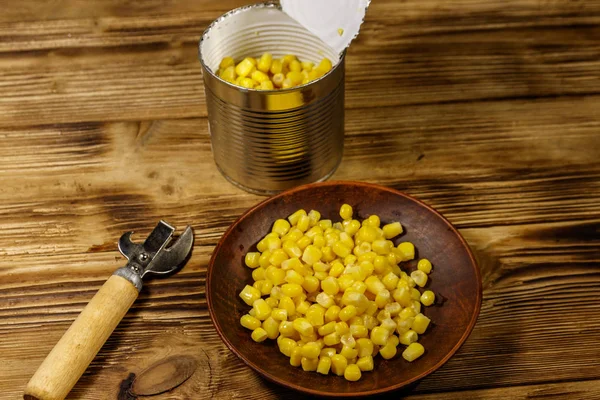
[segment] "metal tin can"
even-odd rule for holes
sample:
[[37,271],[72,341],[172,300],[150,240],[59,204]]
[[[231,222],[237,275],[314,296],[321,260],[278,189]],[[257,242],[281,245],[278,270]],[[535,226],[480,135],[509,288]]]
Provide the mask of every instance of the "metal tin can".
[[[236,9],[221,16],[206,29],[199,44],[199,57],[202,65],[209,129],[214,160],[221,173],[232,183],[247,191],[260,194],[272,194],[302,184],[325,180],[334,173],[342,158],[344,134],[344,53],[337,54],[323,42],[282,11],[276,3],[261,3]],[[237,60],[250,56],[259,56],[265,52],[271,53],[274,58],[293,53],[302,61],[318,62],[326,56],[334,63],[332,70],[322,77],[303,85],[287,89],[271,90],[244,89],[219,78],[217,71],[223,57],[230,56]]]

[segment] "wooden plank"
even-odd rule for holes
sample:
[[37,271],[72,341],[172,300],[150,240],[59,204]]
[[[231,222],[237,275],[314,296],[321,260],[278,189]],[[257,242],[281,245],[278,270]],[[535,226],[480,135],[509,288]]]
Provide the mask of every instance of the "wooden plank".
[[[580,9],[557,2],[541,8],[537,2],[515,0],[508,5],[489,2],[470,2],[462,7],[438,7],[432,2],[405,2],[398,8],[394,2],[374,3],[358,39],[351,48],[347,60],[347,103],[350,108],[378,107],[445,102],[465,102],[483,100],[567,96],[582,96],[600,93],[600,44],[600,3],[587,1]],[[102,6],[98,18],[48,19],[35,22],[14,20],[0,24],[0,126],[26,126],[32,119],[42,124],[100,121],[120,121],[199,117],[206,116],[200,66],[196,56],[198,39],[205,26],[223,10],[193,8],[188,14],[152,14],[153,2],[143,15],[116,15],[109,12],[121,9],[115,5]]]

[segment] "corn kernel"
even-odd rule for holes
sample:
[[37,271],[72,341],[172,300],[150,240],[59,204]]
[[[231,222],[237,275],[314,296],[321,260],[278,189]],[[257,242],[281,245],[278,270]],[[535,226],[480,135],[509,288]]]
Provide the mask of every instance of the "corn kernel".
[[286,295],[283,295],[281,299],[279,301],[279,308],[286,310],[288,317],[294,316],[296,312],[295,307],[296,309],[295,304],[291,297]]
[[[314,240],[314,237],[320,234],[323,234],[323,230],[318,226],[314,226],[312,227],[306,231],[305,235],[309,237]],[[309,227],[310,225],[310,217],[308,217],[309,223]]]
[[412,329],[418,334],[424,334],[428,327],[430,322],[430,319],[424,315],[420,313],[414,317],[414,321],[412,325]]
[[301,365],[302,355],[302,351],[301,347],[297,346],[296,347],[292,349],[290,356],[290,364],[293,366],[298,367]]
[[264,53],[260,58],[257,63],[257,69],[262,72],[266,74],[269,72],[272,65],[272,60],[273,62],[272,55],[269,53]]
[[291,321],[281,321],[280,325],[279,326],[279,330],[280,336],[290,337],[294,337],[298,335],[296,331],[293,327],[293,322]]
[[391,332],[395,331],[397,326],[396,322],[395,322],[389,317],[381,321],[380,327],[384,328]]
[[272,265],[270,265],[266,270],[265,275],[267,279],[271,281],[274,285],[280,285],[284,283],[285,279],[286,271],[276,267]]
[[387,258],[383,256],[379,255],[377,255],[372,262],[373,262],[374,268],[374,272],[377,274],[383,274],[385,270],[386,271],[389,266],[389,264]]
[[302,356],[307,358],[312,359],[318,358],[320,353],[320,349],[316,342],[310,342],[305,344],[302,347]]
[[[377,239],[377,232],[375,228],[371,226],[365,226],[363,225],[357,232],[356,234],[356,238],[361,240],[361,241],[370,243]],[[362,251],[363,253],[366,252],[366,251]]]
[[225,69],[227,68],[235,65],[234,59],[233,58],[228,56],[229,57],[224,57],[220,63],[219,66],[221,69]]
[[343,226],[341,222],[335,222],[332,226],[332,228],[340,232],[344,230]]
[[265,268],[261,267],[258,267],[252,271],[252,279],[255,281],[262,280],[266,278],[265,275]]
[[322,256],[322,254],[321,250],[314,246],[310,245],[308,246],[307,246],[303,253],[302,257],[302,261],[309,265],[312,265],[320,260]]
[[267,339],[268,336],[266,331],[263,328],[259,327],[252,331],[251,336],[252,340],[256,342],[262,342]]
[[384,241],[386,240],[379,239],[372,242],[372,249],[376,254],[381,255],[386,255],[390,253],[391,249],[388,242]]
[[316,278],[320,281],[324,280],[325,279],[329,276],[327,273],[328,272],[319,271],[314,273],[315,278]]
[[402,256],[402,260],[400,261],[408,261],[414,259],[415,253],[414,245],[412,243],[408,242],[401,242],[397,247],[400,252]]
[[300,62],[301,68],[306,71],[309,72],[313,69],[314,65],[314,63],[312,62],[308,62],[304,61],[306,62]]
[[245,265],[249,267],[250,268],[257,268],[260,266],[259,261],[260,255],[262,255],[258,252],[249,252],[247,253],[246,253],[244,261],[245,261]]
[[266,331],[268,339],[276,339],[279,335],[279,326],[280,322],[276,320],[271,316],[270,316],[262,322],[262,328]]
[[[358,256],[358,260],[357,260],[359,263],[368,262],[372,263],[377,255],[375,252],[371,251],[366,251]],[[360,246],[364,247],[366,246],[370,246],[370,244],[366,242],[360,244]],[[373,268],[371,271],[374,271],[374,266]]]
[[346,370],[348,364],[348,360],[343,356],[339,354],[337,354],[331,357],[331,372],[332,372],[336,375],[340,376],[344,375],[345,370]]
[[271,292],[274,286],[272,282],[269,280],[264,280],[263,279],[262,284],[259,290],[261,291],[261,295],[269,295]]
[[381,292],[386,289],[386,287],[380,280],[377,276],[371,276],[367,277],[364,281],[367,287],[367,291],[375,295],[379,294]]
[[248,89],[252,89],[256,86],[257,82],[250,78],[242,78],[239,83],[239,86],[241,86]]
[[315,303],[309,307],[306,313],[306,319],[314,326],[320,326],[324,324],[324,319],[325,309],[320,305]]
[[366,326],[362,325],[352,324],[350,326],[350,332],[355,339],[363,338],[367,338],[369,336],[369,332]]
[[[420,299],[421,293],[414,287],[410,289],[411,299],[414,301],[419,301]],[[409,279],[411,279],[410,277]]]
[[426,284],[428,279],[428,275],[422,271],[420,270],[416,270],[412,272],[411,272],[410,276],[419,287],[424,287]]
[[277,308],[277,307],[272,309],[271,317],[276,320],[281,321],[286,321],[287,319],[287,310],[281,308]]
[[399,277],[392,272],[390,272],[382,278],[382,282],[388,290],[392,290],[396,289],[398,281],[399,281]]
[[411,362],[418,358],[424,354],[424,347],[419,343],[416,342],[412,343],[403,351],[402,356],[407,361]]
[[[266,242],[264,242],[265,249],[262,253],[259,259],[259,266],[265,269],[270,266],[270,264],[269,260],[271,255],[270,251],[266,249]],[[259,247],[257,244],[257,248]]]
[[349,325],[344,321],[339,321],[341,322],[337,322],[335,328],[336,333],[337,333],[341,336],[349,332]]
[[328,374],[332,364],[331,359],[330,357],[326,356],[320,356],[316,371],[321,374],[326,375]]
[[[370,316],[374,316],[377,313],[379,309],[375,301],[370,301],[369,305],[366,311],[364,312]],[[366,323],[365,324],[366,326]]]
[[358,366],[361,371],[372,371],[374,368],[374,363],[373,358],[371,354],[361,357],[356,361],[356,365]]
[[383,234],[386,239],[391,239],[397,236],[403,232],[403,228],[399,222],[392,222],[394,223],[387,224],[383,226],[382,231],[383,229]]
[[376,317],[377,319],[380,323],[384,320],[391,317],[390,313],[384,309],[379,311]]
[[[306,236],[301,236],[295,243],[298,248],[303,252],[306,247],[311,244],[312,240]],[[302,232],[298,230],[298,232],[300,232],[301,233]],[[298,258],[300,257],[299,255]]]
[[[290,240],[287,240],[283,242],[282,246],[282,250],[286,253],[289,258],[297,258],[301,257],[303,252],[302,251],[294,241]],[[284,261],[286,260],[282,260],[282,262]]]
[[325,73],[325,72],[319,69],[317,69],[313,68],[309,73],[309,81],[312,81],[321,78]]
[[339,214],[340,216],[343,220],[348,220],[352,219],[353,213],[353,208],[348,204],[343,204],[340,208]]
[[408,307],[412,304],[411,291],[407,288],[403,287],[399,287],[393,291],[393,296],[394,300],[402,306],[404,307]]
[[356,340],[356,348],[358,351],[358,357],[364,357],[372,354],[374,345],[372,341],[368,338],[360,338]]
[[318,334],[322,336],[326,336],[334,332],[335,332],[335,324],[337,324],[333,321],[331,321],[323,325],[318,328]]
[[349,220],[347,224],[344,228],[344,232],[349,235],[352,236],[356,234],[356,233],[360,228],[360,222],[354,219],[350,220]]
[[[291,226],[289,222],[287,220],[283,219],[279,219],[274,222],[274,224],[272,230],[272,232],[274,232],[281,236],[285,235],[290,230]],[[264,75],[263,73],[259,71],[255,71],[255,73],[258,73]],[[262,82],[257,79],[254,78],[252,79]],[[268,77],[265,78],[268,79]]]
[[331,296],[326,293],[322,292],[316,295],[316,302],[320,305],[326,309],[327,309],[335,305],[335,302],[332,296]]
[[435,301],[435,293],[429,290],[427,290],[422,293],[420,300],[423,305],[427,306],[431,306]]
[[399,339],[400,343],[407,346],[417,341],[418,339],[418,334],[413,330],[408,330],[399,336]]
[[261,297],[261,292],[257,289],[251,286],[247,285],[246,285],[242,291],[240,292],[239,296],[246,304],[252,306],[255,301]]
[[296,86],[302,83],[303,77],[302,73],[299,71],[292,71],[292,70],[286,74],[286,79],[290,80],[292,85],[292,86]]
[[313,239],[313,245],[318,248],[321,249],[326,246],[326,242],[323,236],[324,235],[318,234]]
[[399,259],[396,255],[397,249],[392,249],[392,253],[386,255],[386,259],[388,263],[391,267],[397,266],[397,265],[400,261],[400,257]]
[[415,319],[416,318],[412,317],[402,320],[398,317],[397,316],[396,321],[397,324],[396,331],[399,335],[401,335],[405,333],[411,329]]
[[300,317],[302,318],[296,318],[293,322],[293,326],[296,331],[300,334],[306,336],[310,335],[314,333],[314,328],[312,324],[305,318]]
[[319,362],[318,358],[310,359],[311,358],[302,357],[301,360],[301,365],[303,370],[308,372],[309,371],[315,371],[317,370],[318,362]]
[[393,317],[397,316],[402,310],[402,306],[398,303],[396,302],[392,302],[394,303],[389,303],[384,307],[385,311],[389,312],[390,316]]
[[430,274],[432,269],[432,265],[430,261],[427,259],[424,258],[418,261],[417,268],[423,272],[427,274]]
[[344,372],[344,377],[346,380],[354,382],[354,381],[358,381],[361,377],[361,370],[358,365],[354,364],[348,364]]
[[349,305],[341,309],[338,318],[342,321],[346,321],[358,314],[357,313],[357,308],[353,305]]
[[350,248],[339,241],[335,241],[331,247],[334,253],[338,256],[342,258],[344,258],[351,254],[351,248]]
[[319,64],[316,68],[317,69],[322,71],[326,73],[330,71],[332,68],[332,61],[327,58],[323,58]]
[[304,277],[294,270],[287,270],[286,272],[285,281],[288,283],[294,283],[300,285],[304,282]]
[[387,329],[383,328],[384,327],[376,326],[378,327],[373,328],[371,332],[370,338],[374,345],[375,344],[381,346],[385,346],[389,337],[390,333]]
[[334,331],[334,332],[328,334],[323,337],[323,341],[325,345],[330,346],[334,346],[340,343],[341,337],[341,335]]
[[343,264],[338,261],[337,261],[332,264],[330,269],[329,271],[329,275],[336,278],[340,276],[343,272],[344,268],[345,268]]
[[345,345],[343,345],[341,350],[339,354],[345,357],[346,359],[350,360],[358,356],[358,350]]
[[312,304],[305,300],[300,300],[302,301],[297,301],[296,306],[296,310],[297,314],[305,315],[311,305]]
[[313,293],[317,291],[319,287],[320,283],[320,281],[315,272],[315,276],[306,276],[301,286],[302,286],[304,290],[308,293]]
[[282,73],[283,69],[283,65],[281,60],[277,59],[272,59],[271,65],[270,66],[269,71],[274,75]]
[[397,353],[397,349],[396,345],[393,345],[393,343],[389,343],[379,349],[379,354],[385,359],[390,359],[394,357]]
[[302,286],[296,283],[286,283],[281,286],[282,293],[287,296],[292,297],[294,297],[300,295],[303,291]]
[[270,264],[274,266],[279,267],[283,261],[289,259],[288,255],[287,254],[283,249],[279,248],[272,250],[272,253],[270,258],[269,259]]
[[[341,300],[341,304],[348,306],[341,310],[339,318],[340,320],[345,321],[350,319],[356,315],[361,314],[367,309],[369,305],[369,301],[365,295],[357,291],[352,290],[348,289],[343,295]],[[343,311],[347,309],[346,313],[351,316],[346,319],[347,315]],[[347,308],[352,307],[354,308]]]
[[242,326],[250,330],[254,330],[259,327],[261,326],[261,321],[254,317],[247,314],[246,314],[241,317],[240,322]]
[[268,250],[272,252],[277,249],[280,249],[282,244],[280,239],[276,237],[270,237],[265,239],[266,241]]
[[390,290],[385,289],[381,291],[376,295],[375,302],[379,308],[384,308],[386,304],[390,303],[391,295],[389,291]]
[[325,320],[326,322],[335,321],[338,319],[339,313],[341,310],[340,306],[335,305],[330,307],[329,307],[325,313]]
[[278,343],[278,345],[280,352],[288,357],[291,357],[293,350],[297,347],[297,343],[292,339],[286,337],[282,337],[280,336],[281,339]]
[[271,306],[271,309],[277,307],[278,303],[278,300],[271,297],[269,297],[265,299],[265,301],[270,308]]

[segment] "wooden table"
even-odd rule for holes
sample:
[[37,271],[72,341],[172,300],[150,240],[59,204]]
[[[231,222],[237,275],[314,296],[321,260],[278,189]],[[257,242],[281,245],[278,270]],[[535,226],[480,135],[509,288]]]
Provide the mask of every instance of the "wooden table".
[[[411,400],[484,399],[600,399],[600,79],[600,2],[596,0],[462,0],[373,0],[360,36],[351,47],[347,59],[346,155],[334,179],[368,181],[388,185],[418,197],[444,214],[461,231],[476,255],[483,276],[484,297],[482,311],[473,333],[455,357],[404,397]],[[222,344],[209,319],[205,295],[206,265],[219,236],[242,212],[263,198],[236,189],[219,174],[212,160],[197,45],[204,27],[221,13],[245,3],[237,0],[52,1],[10,0],[0,17],[0,399],[19,399],[25,385],[41,361],[108,276],[123,263],[115,242],[123,231],[136,230],[142,239],[162,217],[179,228],[191,223],[196,232],[194,256],[176,276],[147,283],[138,300],[71,393],[72,399],[116,399],[121,381],[164,357],[188,354],[209,365],[162,399],[248,399],[303,398],[261,379]]]

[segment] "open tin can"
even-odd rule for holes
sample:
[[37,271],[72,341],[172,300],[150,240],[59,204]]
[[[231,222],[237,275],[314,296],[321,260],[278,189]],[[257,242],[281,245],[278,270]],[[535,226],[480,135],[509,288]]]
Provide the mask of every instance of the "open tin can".
[[[261,3],[235,9],[216,19],[205,31],[199,44],[199,56],[202,66],[209,128],[214,159],[219,170],[229,181],[247,191],[260,194],[272,194],[298,185],[325,180],[334,173],[342,158],[344,135],[344,52],[339,54],[282,11],[277,3]],[[286,54],[295,54],[300,60],[318,63],[326,56],[333,62],[333,69],[320,78],[303,85],[287,89],[265,90],[248,89],[234,85],[220,78],[217,73],[221,59],[229,55],[237,61],[249,56],[258,57],[267,51],[276,59]]]

